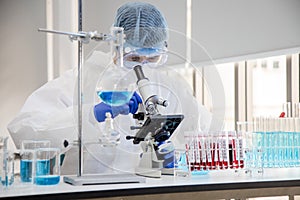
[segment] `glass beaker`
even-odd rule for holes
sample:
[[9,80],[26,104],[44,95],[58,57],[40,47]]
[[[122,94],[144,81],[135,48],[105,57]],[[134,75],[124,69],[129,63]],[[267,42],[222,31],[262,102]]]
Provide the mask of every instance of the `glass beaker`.
[[59,183],[60,179],[60,150],[57,148],[40,148],[35,150],[35,156],[33,176],[34,176],[34,183],[37,185],[54,185]]
[[187,157],[188,157],[188,153],[186,149],[175,149],[174,152],[174,158],[173,156],[174,162],[174,177],[190,177],[190,168],[189,163]]
[[20,173],[21,181],[24,182],[32,182],[33,165],[34,159],[35,161],[34,153],[36,149],[41,148],[49,148],[50,146],[50,141],[48,140],[23,140],[21,144],[20,157],[21,157],[20,162]]

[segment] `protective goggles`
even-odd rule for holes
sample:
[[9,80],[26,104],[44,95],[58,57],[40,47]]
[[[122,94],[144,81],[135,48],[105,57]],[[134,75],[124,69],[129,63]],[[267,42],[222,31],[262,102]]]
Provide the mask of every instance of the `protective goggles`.
[[128,52],[127,54],[126,52],[126,48],[125,50],[123,58],[123,63],[126,68],[132,69],[134,66],[139,65],[146,65],[152,67],[157,67],[162,65],[166,63],[168,55],[167,56],[167,52],[165,49],[149,48],[139,48],[141,49],[136,49]]

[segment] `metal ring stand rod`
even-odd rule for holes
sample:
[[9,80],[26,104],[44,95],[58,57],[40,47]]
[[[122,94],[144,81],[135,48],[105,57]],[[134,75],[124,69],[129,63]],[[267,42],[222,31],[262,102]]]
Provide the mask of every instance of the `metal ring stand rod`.
[[[82,89],[82,76],[83,56],[83,49],[82,40],[78,40],[78,142],[78,151],[79,155],[78,156],[78,168],[77,175],[79,178],[82,174],[83,170],[82,171],[83,161],[83,154],[82,135],[82,100],[83,96]],[[82,30],[82,0],[78,0],[78,32],[81,32]]]

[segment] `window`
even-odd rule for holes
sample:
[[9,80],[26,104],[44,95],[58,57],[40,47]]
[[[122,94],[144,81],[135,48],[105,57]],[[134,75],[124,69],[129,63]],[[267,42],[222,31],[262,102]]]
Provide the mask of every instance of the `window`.
[[267,58],[247,61],[247,72],[252,74],[247,74],[247,76],[252,78],[248,82],[249,85],[247,85],[248,94],[247,98],[250,105],[248,105],[248,111],[253,117],[260,116],[279,116],[282,109],[282,105],[286,102],[287,92],[287,75],[286,56],[280,56]]

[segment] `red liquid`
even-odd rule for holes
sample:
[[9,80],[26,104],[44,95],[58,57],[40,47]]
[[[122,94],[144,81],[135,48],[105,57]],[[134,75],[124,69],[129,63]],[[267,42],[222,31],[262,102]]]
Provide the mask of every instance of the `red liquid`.
[[232,150],[233,155],[233,159],[232,164],[233,162],[233,168],[238,168],[239,166],[239,164],[237,158],[237,150],[236,139],[232,139],[232,144],[233,152]]

